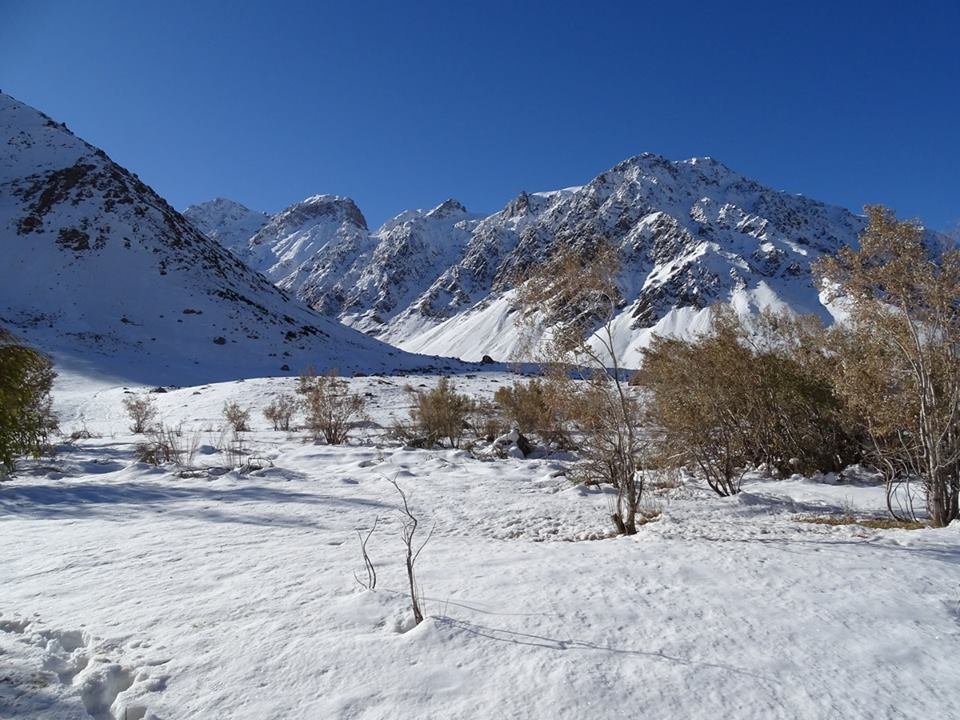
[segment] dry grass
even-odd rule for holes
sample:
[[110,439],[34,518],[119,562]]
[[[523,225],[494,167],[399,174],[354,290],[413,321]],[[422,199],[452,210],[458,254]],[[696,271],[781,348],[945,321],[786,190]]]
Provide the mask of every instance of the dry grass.
[[642,507],[637,510],[636,521],[637,525],[640,526],[659,519],[662,514],[661,508],[653,507]]
[[874,529],[898,529],[913,530],[928,527],[925,523],[917,521],[904,521],[891,518],[860,518],[849,515],[833,515],[829,516],[810,516],[797,518],[801,522],[831,526],[854,525]]

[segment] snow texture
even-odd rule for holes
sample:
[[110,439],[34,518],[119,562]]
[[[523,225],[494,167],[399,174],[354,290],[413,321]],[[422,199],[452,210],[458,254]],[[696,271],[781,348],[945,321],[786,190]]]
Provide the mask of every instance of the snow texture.
[[[883,515],[882,487],[841,479],[748,480],[740,497],[720,499],[691,479],[648,487],[646,505],[663,513],[633,537],[609,537],[610,493],[572,484],[565,476],[570,458],[480,460],[457,450],[414,450],[391,444],[371,425],[345,447],[305,443],[302,434],[270,431],[259,412],[274,394],[293,389],[289,378],[256,379],[156,393],[165,423],[202,435],[193,473],[137,464],[120,405],[126,391],[68,373],[57,383],[56,400],[67,430],[84,427],[98,436],[64,446],[56,459],[27,464],[15,480],[0,485],[0,521],[8,551],[0,559],[4,591],[0,607],[0,716],[23,718],[228,718],[257,720],[303,718],[666,718],[949,718],[960,701],[956,656],[960,633],[960,526],[910,531],[810,524],[802,518],[848,512]],[[413,629],[406,593],[397,498],[388,478],[405,488],[425,531],[437,526],[417,565],[428,617]],[[402,384],[433,385],[435,377],[352,378],[353,390],[372,394],[371,419],[381,427],[404,415],[410,399]],[[234,467],[219,447],[220,408],[230,399],[253,407],[253,430],[244,437],[246,469]],[[375,591],[364,591],[353,577],[364,572],[356,533],[380,518],[368,548],[380,578]],[[457,378],[458,387],[476,397],[488,397],[512,376],[491,374]]]

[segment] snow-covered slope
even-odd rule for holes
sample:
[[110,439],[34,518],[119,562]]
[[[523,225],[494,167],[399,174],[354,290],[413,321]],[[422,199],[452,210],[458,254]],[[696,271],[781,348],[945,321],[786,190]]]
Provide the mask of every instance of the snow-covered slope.
[[617,280],[624,300],[614,324],[619,359],[626,365],[636,365],[652,333],[683,334],[700,330],[708,320],[705,308],[718,301],[732,302],[742,313],[772,307],[826,314],[810,276],[811,261],[845,243],[855,243],[864,221],[850,212],[802,197],[770,190],[707,157],[675,162],[647,154],[626,160],[582,187],[549,193],[521,194],[500,212],[477,223],[461,261],[446,269],[407,311],[399,315],[379,336],[404,348],[435,352],[457,352],[468,337],[473,345],[464,357],[486,353],[504,358],[516,348],[517,329],[513,326],[509,279],[520,269],[535,265],[560,246],[587,248],[600,237],[618,247],[623,268]]
[[459,202],[451,199],[428,211],[407,211],[392,219],[373,234],[369,231],[365,218],[351,199],[332,195],[317,195],[290,206],[275,216],[260,230],[250,235],[243,247],[229,245],[245,262],[306,303],[328,315],[338,317],[362,330],[378,334],[389,320],[412,305],[442,272],[461,258],[473,225],[480,218],[469,214]]
[[[198,432],[201,444],[190,471],[139,464],[122,405],[124,388],[93,387],[64,374],[53,396],[65,430],[88,428],[95,436],[60,446],[57,458],[25,463],[15,481],[0,483],[0,513],[7,552],[0,554],[0,718],[29,720],[195,720],[499,720],[717,720],[946,720],[958,718],[960,687],[955,678],[960,631],[960,521],[944,529],[875,529],[844,523],[843,516],[884,517],[885,489],[861,474],[775,481],[751,473],[738,497],[720,498],[688,476],[647,475],[642,508],[663,514],[631,537],[610,538],[611,489],[571,483],[567,458],[481,460],[464,451],[401,448],[373,428],[363,428],[364,442],[316,446],[301,432],[272,431],[260,411],[279,393],[293,391],[291,378],[271,378],[187,388],[153,396],[168,427],[182,426],[185,446]],[[434,385],[434,377],[350,378],[350,389],[369,398],[370,419],[384,428],[407,413],[406,383]],[[432,535],[415,565],[427,619],[412,627],[398,497],[388,478],[398,481],[421,523],[416,540]],[[249,466],[241,470],[218,430],[225,401],[251,408],[252,431],[243,434]],[[516,377],[479,375],[457,381],[462,392],[485,399]],[[378,575],[376,590],[362,590],[355,578],[366,578],[356,533],[377,523],[367,548]],[[823,516],[839,525],[805,522]]]
[[[645,154],[628,159],[583,186],[542,193],[522,193],[489,217],[470,215],[454,200],[429,211],[405,212],[367,236],[358,222],[346,234],[338,222],[318,226],[311,217],[302,225],[279,226],[275,219],[253,239],[273,249],[255,264],[314,307],[404,349],[476,359],[485,354],[507,360],[518,348],[519,338],[510,291],[515,272],[539,264],[561,245],[586,249],[600,237],[619,248],[623,268],[618,280],[623,300],[615,325],[620,361],[634,366],[653,332],[684,334],[702,329],[707,322],[706,308],[718,301],[731,302],[744,313],[771,306],[827,315],[809,275],[812,260],[844,243],[855,243],[864,220],[844,209],[769,189],[708,157],[673,162],[657,155]],[[296,276],[271,273],[271,267],[302,234],[323,236],[310,253],[297,243]]]
[[225,378],[298,372],[307,366],[371,371],[424,365],[429,360],[410,356],[305,308],[195,228],[134,175],[48,117],[6,95],[0,94],[0,231],[4,260],[0,267],[0,322],[52,354],[62,365],[77,366],[131,380],[180,384]]
[[236,253],[242,253],[250,238],[260,230],[270,219],[269,214],[252,210],[241,204],[230,199],[219,198],[187,207],[183,214],[194,226],[207,236]]
[[[317,195],[295,204],[276,214],[267,225],[249,239],[247,246],[238,254],[251,266],[314,307],[331,316],[336,316],[340,310],[338,292],[357,279],[349,274],[350,268],[373,249],[374,243],[370,237],[365,218],[351,199],[332,195]],[[316,292],[317,287],[325,288],[325,293]]]
[[[457,200],[449,199],[429,211],[408,211],[389,221],[374,234],[377,244],[371,255],[359,259],[350,272],[359,279],[347,292],[339,314],[343,320],[373,334],[380,334],[384,325],[390,323],[401,313],[418,307],[425,288],[430,286],[440,274],[461,258],[478,218],[470,214]],[[313,304],[311,296],[307,301]]]

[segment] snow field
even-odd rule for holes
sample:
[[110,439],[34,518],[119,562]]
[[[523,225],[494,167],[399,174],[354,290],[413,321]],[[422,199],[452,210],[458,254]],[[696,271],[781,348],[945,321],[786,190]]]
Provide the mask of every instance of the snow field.
[[[693,481],[649,491],[648,504],[663,513],[632,538],[609,538],[609,494],[570,484],[558,459],[481,461],[457,450],[407,450],[385,441],[376,427],[362,432],[346,447],[305,444],[302,434],[270,431],[260,412],[274,393],[293,390],[291,379],[258,379],[156,393],[164,423],[204,434],[191,476],[136,463],[121,403],[125,390],[66,375],[55,394],[65,431],[83,426],[100,436],[76,442],[0,487],[0,526],[10,549],[0,560],[0,717],[47,718],[617,718],[627,715],[657,718],[957,718],[956,648],[960,637],[960,528],[908,531],[805,523],[803,516],[848,511],[883,514],[883,494],[878,486],[750,479],[739,498],[719,499]],[[417,566],[428,618],[411,630],[396,493],[387,480],[394,477],[407,492],[424,534],[437,527]],[[216,447],[223,403],[229,399],[254,407],[245,443],[266,467],[250,472],[227,469]],[[369,377],[350,380],[356,392],[371,392],[371,419],[382,427],[405,414],[404,383],[433,385],[430,377]],[[363,591],[353,577],[364,572],[356,534],[380,517],[368,549],[380,577],[376,591]],[[455,379],[462,392],[488,397],[512,376],[494,374]]]

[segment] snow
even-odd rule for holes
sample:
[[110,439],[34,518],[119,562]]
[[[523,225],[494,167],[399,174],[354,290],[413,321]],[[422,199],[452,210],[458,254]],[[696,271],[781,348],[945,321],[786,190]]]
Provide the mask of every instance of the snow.
[[248,240],[254,235],[270,220],[270,216],[265,213],[254,211],[235,201],[223,198],[217,198],[213,200],[189,206],[183,211],[183,215],[201,232],[241,257]]
[[196,229],[147,186],[108,157],[39,112],[0,93],[0,144],[11,149],[0,156],[0,235],[5,259],[0,268],[0,324],[53,356],[60,365],[129,381],[181,384],[254,376],[297,373],[309,366],[345,372],[374,372],[446,363],[435,358],[412,357],[306,308]]
[[[0,560],[4,591],[0,606],[0,716],[23,718],[475,718],[618,718],[628,715],[670,718],[949,718],[960,697],[953,678],[960,630],[960,525],[941,530],[885,530],[803,523],[805,517],[855,511],[883,516],[883,488],[831,478],[747,479],[740,497],[720,499],[689,478],[648,490],[644,504],[663,513],[633,537],[609,537],[610,493],[575,485],[564,477],[566,458],[478,460],[463,450],[409,450],[390,442],[372,425],[341,448],[307,443],[301,433],[270,431],[259,411],[275,393],[293,389],[289,378],[264,378],[184,388],[154,395],[165,423],[202,436],[195,473],[137,464],[120,405],[126,390],[67,370],[58,381],[55,398],[65,431],[84,427],[99,436],[65,445],[55,459],[26,464],[21,474],[0,486],[0,524],[8,549]],[[409,493],[414,511],[435,532],[417,564],[428,618],[413,629],[407,600],[396,493],[387,480],[394,479]],[[402,386],[433,385],[434,376],[352,378],[353,390],[372,394],[370,416],[381,427],[404,415],[409,398]],[[219,451],[222,404],[230,399],[252,407],[253,427],[243,441],[262,469],[239,471]],[[353,577],[363,571],[356,534],[380,517],[369,551],[380,577],[376,591],[363,591]],[[459,389],[486,398],[514,376],[493,373],[453,378]]]

